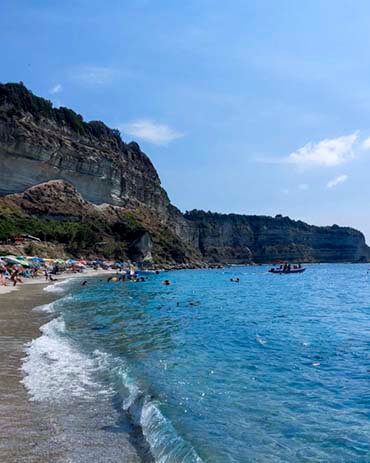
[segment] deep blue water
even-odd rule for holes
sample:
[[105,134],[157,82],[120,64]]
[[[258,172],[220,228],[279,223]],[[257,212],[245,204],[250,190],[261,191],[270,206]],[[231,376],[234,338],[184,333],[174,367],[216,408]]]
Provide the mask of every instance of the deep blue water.
[[[64,284],[62,298],[49,308],[55,318],[44,327],[42,336],[29,347],[29,356],[25,364],[26,384],[35,400],[62,401],[72,397],[82,397],[102,404],[99,410],[103,427],[105,403],[114,402],[114,406],[126,410],[132,422],[140,426],[157,462],[206,462],[219,463],[240,462],[370,462],[370,276],[367,265],[307,265],[307,271],[300,275],[270,275],[265,267],[234,267],[222,270],[179,271],[150,276],[144,283],[107,283],[105,278],[91,278],[83,288],[77,280]],[[174,283],[167,287],[160,284],[166,277]],[[241,283],[231,283],[229,278],[238,276]]]

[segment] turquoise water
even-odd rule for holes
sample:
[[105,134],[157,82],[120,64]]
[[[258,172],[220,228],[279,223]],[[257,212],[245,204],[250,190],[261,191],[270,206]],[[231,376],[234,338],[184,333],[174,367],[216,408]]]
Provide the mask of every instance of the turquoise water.
[[[29,346],[24,368],[25,382],[34,400],[62,402],[74,398],[90,401],[97,407],[100,425],[107,435],[119,431],[123,421],[104,427],[105,408],[112,405],[120,410],[145,442],[144,461],[151,454],[157,462],[210,462],[214,463],[247,462],[370,462],[370,276],[367,265],[322,265],[308,265],[306,272],[300,275],[270,275],[265,267],[237,267],[221,270],[179,271],[150,276],[144,283],[108,283],[100,278],[90,279],[83,288],[77,280],[59,286],[63,298],[46,308],[54,318],[43,329],[43,335]],[[167,287],[159,283],[167,277],[174,283]],[[240,283],[230,283],[231,277],[240,277]]]

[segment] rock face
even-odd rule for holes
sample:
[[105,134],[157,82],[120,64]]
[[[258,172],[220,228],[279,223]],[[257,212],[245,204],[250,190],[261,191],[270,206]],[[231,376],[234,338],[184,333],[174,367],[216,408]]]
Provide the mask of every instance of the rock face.
[[[343,227],[315,227],[288,218],[215,214],[193,211],[184,215],[171,204],[152,163],[135,142],[125,143],[117,130],[112,130],[99,121],[84,122],[81,116],[67,108],[53,108],[51,102],[33,95],[23,84],[0,84],[0,197],[0,237],[6,237],[17,230],[37,232],[33,217],[51,240],[66,245],[66,252],[92,254],[97,253],[117,258],[121,256],[145,261],[198,266],[205,263],[234,263],[271,262],[278,258],[290,260],[327,262],[368,261],[370,254],[362,234],[355,230]],[[46,221],[63,221],[76,239],[73,243],[65,243],[69,232],[63,234],[58,224],[52,226]],[[101,249],[92,244],[95,239],[106,244]],[[15,209],[10,216],[7,207]]]
[[40,238],[44,241],[61,244],[63,253],[68,255],[91,257],[102,257],[120,260],[130,260],[154,264],[188,267],[201,266],[202,258],[200,254],[177,236],[171,228],[160,220],[157,213],[147,208],[127,208],[108,204],[96,205],[87,201],[81,196],[73,185],[62,180],[51,180],[51,181],[33,186],[24,192],[0,197],[0,241],[17,234],[29,234]]
[[152,249],[153,245],[152,241],[151,236],[148,232],[144,232],[141,236],[134,241],[130,246],[130,252],[132,257],[134,261],[145,262],[151,263],[153,261],[152,254]]
[[95,121],[86,124],[79,115],[66,108],[54,109],[50,102],[35,96],[20,84],[0,85],[0,195],[21,192],[34,185],[56,179],[61,179],[72,183],[87,200],[97,204],[107,203],[134,207],[140,203],[156,210],[161,214],[166,215],[169,202],[167,195],[162,187],[157,173],[149,159],[134,142],[127,144],[122,141],[118,132],[107,127],[101,122]]
[[194,243],[200,250],[207,260],[213,260],[221,262],[243,263],[249,260],[259,263],[270,263],[277,259],[306,262],[355,262],[368,261],[370,254],[362,233],[351,228],[334,225],[330,227],[322,227],[312,226],[300,221],[295,221],[287,217],[278,216],[274,218],[265,216],[252,216],[232,214],[224,214],[206,213],[202,211],[192,211],[185,214],[185,218],[197,225],[199,231],[198,242]]

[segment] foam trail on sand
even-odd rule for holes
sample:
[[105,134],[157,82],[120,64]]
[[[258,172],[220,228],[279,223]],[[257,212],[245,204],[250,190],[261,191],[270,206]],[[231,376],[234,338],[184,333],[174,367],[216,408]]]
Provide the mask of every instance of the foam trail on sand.
[[60,318],[55,318],[41,328],[42,336],[32,341],[26,345],[26,354],[22,368],[25,376],[22,381],[30,393],[32,400],[39,401],[68,399],[72,397],[80,397],[85,400],[94,399],[97,395],[108,394],[112,392],[110,387],[104,388],[91,377],[100,368],[104,368],[105,355],[97,351],[92,356],[88,356],[78,350],[69,339],[64,337],[65,329],[65,322]]
[[[99,397],[113,397],[116,393],[114,385],[117,380],[127,389],[128,396],[123,399],[122,407],[129,415],[134,423],[141,428],[156,463],[201,463],[202,461],[193,448],[179,436],[169,420],[164,417],[160,410],[160,404],[154,400],[148,394],[144,394],[131,375],[126,363],[121,359],[115,359],[110,355],[97,350],[88,355],[78,349],[77,345],[67,336],[65,321],[59,316],[41,327],[42,336],[27,344],[25,348],[26,354],[22,367],[24,375],[22,382],[28,390],[33,401],[42,402],[55,402],[70,401],[74,399],[91,401],[95,401]],[[108,379],[103,383],[95,378],[99,377]],[[49,305],[41,306],[49,310]]]
[[54,302],[50,302],[52,303],[44,304],[40,305],[33,308],[34,311],[38,312],[53,313],[54,311]]
[[44,288],[44,291],[54,293],[63,293],[66,289],[66,287],[65,287],[72,279],[73,278],[69,278],[60,282],[55,283]]

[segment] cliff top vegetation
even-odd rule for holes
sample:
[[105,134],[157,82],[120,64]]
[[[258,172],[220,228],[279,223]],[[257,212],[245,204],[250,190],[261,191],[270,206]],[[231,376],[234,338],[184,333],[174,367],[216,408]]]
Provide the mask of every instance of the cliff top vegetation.
[[0,107],[5,107],[8,116],[17,115],[20,113],[25,112],[32,114],[37,121],[43,118],[51,119],[60,124],[63,124],[76,133],[83,136],[92,137],[99,139],[110,139],[118,145],[122,147],[125,145],[121,138],[119,130],[110,128],[100,121],[95,121],[85,122],[82,116],[71,109],[65,107],[55,108],[51,101],[35,95],[21,82],[19,83],[12,83],[0,84]]

